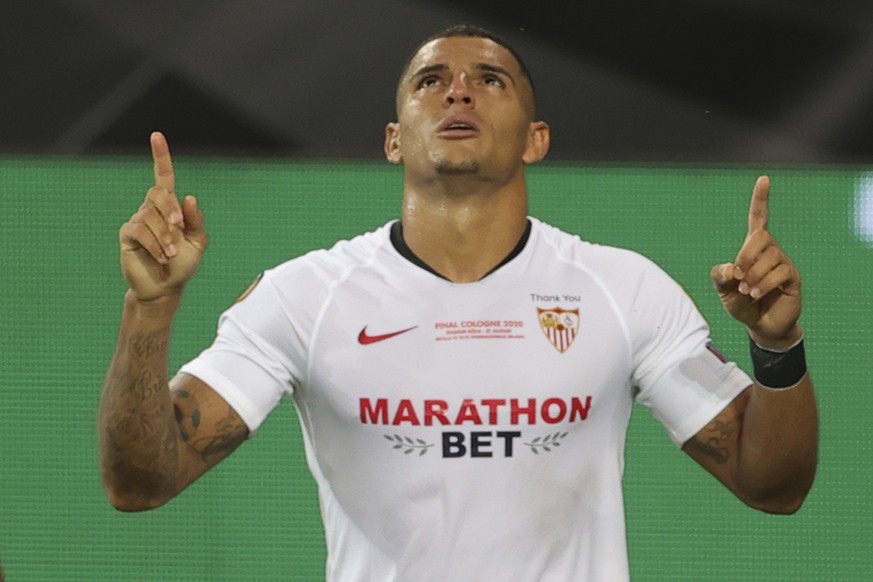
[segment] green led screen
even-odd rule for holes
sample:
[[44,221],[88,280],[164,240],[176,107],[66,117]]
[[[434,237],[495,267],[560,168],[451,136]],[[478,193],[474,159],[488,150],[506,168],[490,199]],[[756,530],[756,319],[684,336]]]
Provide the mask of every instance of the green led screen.
[[[167,506],[148,513],[124,514],[111,509],[100,486],[96,448],[96,413],[103,377],[113,351],[125,285],[118,268],[117,229],[138,206],[151,181],[151,159],[144,158],[0,159],[0,290],[0,559],[8,581],[254,581],[323,579],[325,551],[314,483],[307,470],[292,401],[284,402],[251,441]],[[687,289],[711,324],[719,350],[749,369],[745,331],[723,314],[707,275],[712,264],[733,259],[745,234],[748,203],[755,177],[764,172],[772,176],[771,229],[803,273],[808,359],[818,392],[822,435],[818,478],[804,508],[795,516],[770,516],[747,509],[675,447],[647,410],[637,405],[630,428],[625,482],[632,575],[638,581],[856,581],[873,579],[873,427],[873,367],[870,354],[873,298],[873,179],[864,168],[643,167],[544,165],[528,168],[531,214],[591,241],[633,248],[658,262]],[[264,269],[299,254],[372,229],[397,216],[402,180],[401,169],[381,163],[326,163],[176,158],[178,192],[198,195],[212,240],[198,274],[189,286],[174,329],[171,364],[174,369],[211,342],[219,313]]]

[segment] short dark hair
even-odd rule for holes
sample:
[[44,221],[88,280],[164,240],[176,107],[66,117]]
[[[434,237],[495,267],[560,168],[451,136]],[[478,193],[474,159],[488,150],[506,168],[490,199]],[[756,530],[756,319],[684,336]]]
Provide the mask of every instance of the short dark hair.
[[400,82],[401,84],[412,61],[418,53],[424,46],[433,41],[439,39],[453,37],[466,37],[483,38],[488,39],[508,50],[517,62],[523,75],[527,80],[531,88],[535,103],[535,88],[532,76],[520,55],[505,39],[494,33],[488,30],[478,26],[469,24],[453,25],[433,34],[420,43],[407,59],[401,72]]

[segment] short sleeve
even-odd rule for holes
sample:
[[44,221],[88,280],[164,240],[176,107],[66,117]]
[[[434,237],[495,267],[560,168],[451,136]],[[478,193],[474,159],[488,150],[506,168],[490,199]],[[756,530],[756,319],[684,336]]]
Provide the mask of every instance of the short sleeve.
[[216,337],[212,345],[182,367],[179,371],[198,377],[223,397],[235,409],[253,434],[279,402],[283,395],[292,393],[305,369],[305,356],[306,342],[297,323],[284,305],[274,277],[269,271],[232,306],[220,316]]
[[709,326],[682,287],[654,264],[648,261],[636,291],[630,315],[630,325],[634,350],[634,383],[637,389],[636,400],[649,408],[654,416],[661,422],[676,445],[681,446],[709,422],[753,381],[736,364],[723,357],[712,345]]

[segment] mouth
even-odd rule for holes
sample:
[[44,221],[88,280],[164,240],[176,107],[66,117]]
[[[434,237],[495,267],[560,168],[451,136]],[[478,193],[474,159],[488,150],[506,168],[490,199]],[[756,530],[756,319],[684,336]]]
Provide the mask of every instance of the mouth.
[[458,116],[454,116],[447,119],[440,124],[437,129],[437,136],[442,138],[453,139],[459,139],[478,136],[479,129],[476,123],[472,120],[466,117]]

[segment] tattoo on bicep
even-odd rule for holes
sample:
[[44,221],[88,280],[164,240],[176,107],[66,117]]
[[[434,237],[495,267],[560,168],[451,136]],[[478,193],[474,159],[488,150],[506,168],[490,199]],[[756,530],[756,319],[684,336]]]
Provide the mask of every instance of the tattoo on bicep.
[[201,410],[199,400],[187,391],[181,389],[174,392],[174,415],[179,438],[183,441],[188,442],[196,433],[200,426],[201,416]]
[[704,441],[694,438],[693,445],[696,450],[715,460],[719,464],[724,464],[729,460],[730,456],[728,449],[719,445],[718,439],[711,438]]
[[708,456],[720,464],[727,463],[731,457],[731,443],[736,442],[739,433],[740,423],[738,419],[732,419],[726,422],[717,418],[705,428],[697,438],[693,439],[692,443],[696,450]]
[[[223,456],[236,448],[245,439],[247,432],[246,428],[232,409],[228,408],[226,415],[215,423],[214,431],[207,430],[203,425],[204,421],[201,405],[196,396],[183,389],[174,390],[174,415],[177,430],[180,440],[189,444],[204,461],[208,462],[216,455]],[[205,431],[205,435],[199,436]]]
[[216,431],[214,435],[202,437],[193,441],[192,445],[205,461],[209,461],[215,455],[224,456],[234,450],[246,439],[247,430],[233,410],[229,409],[227,415],[216,423]]

